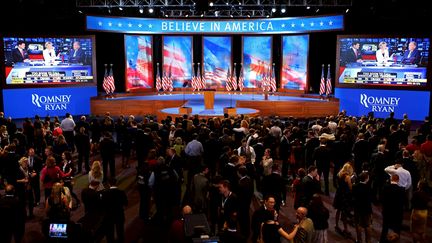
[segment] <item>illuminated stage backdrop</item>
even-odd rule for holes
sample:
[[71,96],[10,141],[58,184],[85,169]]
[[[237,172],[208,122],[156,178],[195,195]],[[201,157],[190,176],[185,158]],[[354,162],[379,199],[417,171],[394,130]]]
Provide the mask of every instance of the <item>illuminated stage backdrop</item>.
[[243,63],[244,87],[249,88],[260,88],[261,86],[262,78],[269,73],[269,69],[272,65],[272,36],[262,36],[258,37],[254,36],[247,36],[243,38]]
[[227,72],[229,68],[231,72],[233,71],[231,65],[231,60],[232,38],[227,36],[215,37],[210,37],[207,36],[203,37],[204,59],[204,69],[206,80],[208,87],[215,88],[225,88],[226,82]]
[[281,74],[281,88],[299,90],[303,90],[306,88],[307,76],[308,51],[309,43],[309,35],[300,35],[298,36],[283,36],[282,41],[282,46],[283,56]]
[[153,88],[153,74],[152,51],[152,36],[141,36],[125,35],[126,73],[126,91],[137,89],[146,88]]
[[184,82],[190,82],[192,75],[192,52],[193,54],[192,45],[192,36],[163,36],[163,73],[169,76],[171,74],[173,82],[173,87],[176,88],[183,87]]

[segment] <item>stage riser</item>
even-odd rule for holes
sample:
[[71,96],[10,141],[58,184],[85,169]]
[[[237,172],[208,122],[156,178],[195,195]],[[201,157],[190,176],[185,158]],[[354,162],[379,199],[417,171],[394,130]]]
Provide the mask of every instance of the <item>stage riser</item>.
[[181,100],[108,100],[101,100],[91,99],[91,111],[93,115],[102,115],[106,112],[110,112],[111,114],[116,116],[121,115],[147,115],[149,114],[154,115],[158,113],[161,114],[159,111],[164,108],[182,106],[184,102]]

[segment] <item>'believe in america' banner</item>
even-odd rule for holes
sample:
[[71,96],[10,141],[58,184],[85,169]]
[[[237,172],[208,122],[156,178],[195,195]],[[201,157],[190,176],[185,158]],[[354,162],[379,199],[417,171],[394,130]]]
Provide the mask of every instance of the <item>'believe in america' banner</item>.
[[303,33],[319,31],[343,30],[344,24],[343,15],[334,15],[332,16],[302,17],[256,19],[222,20],[211,20],[205,19],[185,20],[146,18],[116,17],[105,17],[87,16],[87,30],[127,33],[150,34],[191,34],[195,33],[202,34],[227,34],[231,33],[240,34],[274,34],[297,33]]

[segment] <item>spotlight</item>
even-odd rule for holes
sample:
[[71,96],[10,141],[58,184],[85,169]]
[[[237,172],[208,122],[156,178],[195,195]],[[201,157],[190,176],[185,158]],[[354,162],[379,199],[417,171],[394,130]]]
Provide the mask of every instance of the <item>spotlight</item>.
[[144,11],[143,8],[139,8],[139,13],[143,14]]
[[215,13],[214,13],[217,18],[219,14],[219,11],[215,11]]
[[77,12],[80,14],[84,13],[80,10]]
[[119,10],[122,11],[124,9],[121,7],[119,7]]
[[233,15],[231,13],[230,17],[233,18]]
[[318,7],[315,12],[318,13],[320,10]]
[[277,11],[276,8],[273,7],[271,11],[274,13]]
[[269,18],[271,16],[267,15],[266,14],[266,18]]
[[240,2],[239,0],[238,5],[242,5],[241,0]]
[[204,17],[204,14],[201,14],[201,17]]
[[153,13],[154,11],[154,10],[151,6],[148,10],[149,13]]
[[213,7],[214,3],[212,2],[210,2],[209,5],[211,7]]
[[308,6],[305,8],[309,10],[310,8],[310,6]]
[[247,17],[250,18],[250,15],[248,13]]
[[111,8],[108,8],[108,13],[111,14]]
[[226,3],[227,7],[229,4],[227,1]]
[[281,13],[285,13],[286,12],[286,8],[282,8],[281,11]]
[[165,17],[168,17],[168,14],[165,14]]
[[345,12],[348,13],[350,10],[348,7]]
[[186,13],[185,17],[189,17],[188,13],[187,15]]

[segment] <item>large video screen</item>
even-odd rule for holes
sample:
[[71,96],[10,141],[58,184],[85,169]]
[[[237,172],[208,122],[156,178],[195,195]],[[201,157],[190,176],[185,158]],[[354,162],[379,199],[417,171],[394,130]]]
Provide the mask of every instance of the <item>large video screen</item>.
[[152,43],[152,36],[147,36],[125,35],[125,41],[126,69],[126,91],[137,89],[148,88],[153,88],[153,80]]
[[305,90],[306,86],[308,68],[307,70],[308,59],[309,39],[309,35],[301,35],[297,36],[282,36],[282,48],[283,54],[281,74],[281,88],[297,90]]
[[212,88],[224,88],[226,85],[226,79],[228,71],[233,72],[231,65],[232,38],[227,36],[207,36],[203,37],[204,59],[204,69],[206,80],[207,87]]
[[408,36],[404,37],[377,37],[355,36],[338,36],[337,71],[337,85],[342,87],[367,86],[411,87],[423,87],[427,85],[427,69],[429,56],[430,42],[430,38],[416,38]]
[[243,39],[243,65],[244,87],[251,88],[262,88],[262,78],[270,73],[270,69],[272,66],[272,36],[244,36]]
[[36,85],[53,84],[73,84],[92,83],[94,79],[94,37],[75,36],[75,37],[3,37],[5,63],[6,85],[13,85],[32,84]]
[[192,52],[193,54],[192,45],[192,36],[163,36],[163,73],[168,76],[170,76],[173,81],[173,87],[177,88],[185,86],[191,81],[192,75]]

